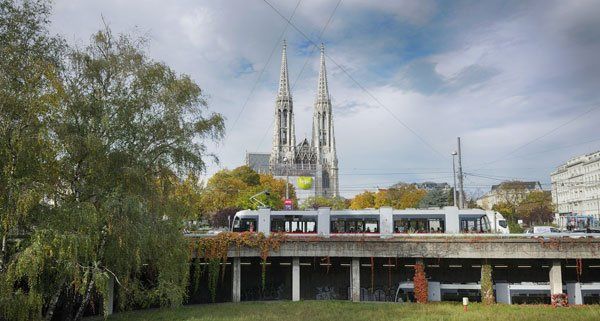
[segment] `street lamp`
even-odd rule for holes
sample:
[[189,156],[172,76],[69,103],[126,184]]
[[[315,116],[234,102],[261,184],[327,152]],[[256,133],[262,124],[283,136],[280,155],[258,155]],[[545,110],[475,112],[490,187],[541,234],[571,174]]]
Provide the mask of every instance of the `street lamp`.
[[457,152],[455,151],[452,152],[453,166],[453,185],[454,183],[453,192],[453,204],[456,208],[457,204],[457,200],[456,193],[457,192],[456,188],[456,171],[455,167],[456,167],[455,163],[455,159],[457,155]]

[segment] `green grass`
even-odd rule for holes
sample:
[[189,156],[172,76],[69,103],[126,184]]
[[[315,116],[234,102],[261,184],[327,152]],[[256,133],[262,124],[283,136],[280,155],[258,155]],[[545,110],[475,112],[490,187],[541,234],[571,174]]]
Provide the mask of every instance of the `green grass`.
[[[546,320],[555,321],[600,320],[600,305],[593,305],[564,308],[555,308],[544,305],[497,305],[487,306],[475,303],[469,304],[469,312],[464,312],[461,303],[398,304],[390,303],[353,303],[346,301],[304,301],[298,302],[279,301],[275,302],[248,302],[236,304],[229,303],[185,306],[181,308],[137,311],[115,314],[107,319],[111,321],[127,320],[132,321],[194,321],[209,320],[268,321],[272,320],[299,321],[309,320],[313,321],[326,320],[344,321],[363,320],[383,321],[392,320],[420,320],[424,321],[441,320],[447,321],[454,320],[490,320],[513,321]],[[90,320],[102,320],[102,318],[94,318]]]

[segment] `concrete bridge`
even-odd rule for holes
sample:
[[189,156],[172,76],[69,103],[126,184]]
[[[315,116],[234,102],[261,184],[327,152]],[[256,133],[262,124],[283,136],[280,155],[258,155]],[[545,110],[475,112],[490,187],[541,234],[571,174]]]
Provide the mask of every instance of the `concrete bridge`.
[[[268,299],[348,299],[354,301],[369,300],[402,301],[411,300],[414,294],[412,280],[415,263],[423,263],[428,280],[430,301],[453,300],[468,296],[477,301],[481,284],[481,265],[490,264],[497,303],[516,303],[534,299],[549,303],[551,294],[567,293],[570,304],[600,303],[600,238],[593,236],[577,238],[559,235],[533,237],[480,234],[449,235],[445,234],[404,235],[385,239],[377,237],[360,236],[327,238],[290,235],[277,252],[270,253],[267,263],[267,279],[272,288]],[[223,285],[231,288],[223,294],[234,302],[260,299],[255,295],[260,279],[260,254],[258,249],[232,247],[229,251],[229,260],[224,271],[232,277]]]

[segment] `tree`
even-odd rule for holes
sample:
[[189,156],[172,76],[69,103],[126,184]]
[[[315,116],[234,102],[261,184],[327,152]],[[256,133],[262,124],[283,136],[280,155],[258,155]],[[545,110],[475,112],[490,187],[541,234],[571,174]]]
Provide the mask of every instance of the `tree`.
[[372,208],[375,206],[375,193],[368,191],[366,191],[362,193],[357,195],[351,200],[350,209],[357,210],[359,209]]
[[527,225],[548,224],[554,219],[554,208],[552,202],[552,197],[550,191],[531,191],[517,207],[516,212],[518,213],[518,217],[524,221]]
[[378,208],[386,206],[391,206],[392,204],[390,197],[390,193],[388,189],[380,189],[375,193],[374,198],[374,208]]
[[[0,285],[2,312],[10,319],[37,319],[43,314],[50,319],[61,297],[66,318],[80,320],[94,290],[105,296],[109,279],[114,277],[120,285],[119,306],[124,307],[155,304],[163,306],[180,305],[185,295],[188,282],[188,250],[182,232],[183,213],[175,209],[186,208],[188,199],[178,194],[182,177],[195,175],[205,170],[205,159],[212,157],[206,152],[205,139],[219,140],[223,134],[223,120],[221,115],[208,112],[201,90],[188,76],[177,74],[163,63],[150,60],[141,48],[143,41],[124,35],[115,38],[107,28],[94,35],[88,48],[69,50],[68,59],[60,84],[58,107],[50,125],[54,142],[59,176],[52,192],[46,196],[49,210],[30,235],[22,250],[9,263]],[[18,308],[6,308],[6,302],[13,306]]]
[[492,211],[496,211],[503,215],[503,217],[507,220],[508,226],[510,233],[523,233],[523,229],[517,222],[516,207],[509,203],[505,202],[501,202],[496,204],[492,207]]
[[356,195],[354,199],[352,199],[350,207],[352,209],[375,208],[379,208],[383,206],[390,206],[396,209],[417,208],[421,200],[427,193],[426,191],[418,188],[413,184],[401,184],[403,185],[396,184],[397,187],[386,189],[381,189],[376,193],[365,191],[364,193]]
[[[268,174],[258,174],[247,166],[242,166],[232,170],[224,169],[214,174],[208,181],[207,185],[200,198],[200,207],[203,215],[210,217],[222,209],[234,207],[244,209],[256,209],[258,204],[250,199],[250,197],[266,190],[270,193],[259,195],[257,198],[266,205],[276,210],[283,209],[283,200],[285,197],[286,181],[282,179],[278,179]],[[288,186],[290,198],[297,203],[294,186],[290,183]]]
[[[447,195],[447,199],[446,200],[447,204],[454,205],[454,189],[452,186],[448,191]],[[458,198],[457,201],[458,203]]]
[[239,179],[247,185],[250,186],[256,186],[260,184],[261,182],[261,178],[259,174],[253,170],[248,166],[245,165],[243,166],[238,167],[231,171],[231,175],[236,178]]
[[195,220],[199,218],[201,212],[200,201],[202,190],[201,183],[194,173],[187,176],[184,180],[182,180],[174,175],[170,177],[167,193],[169,189],[172,193],[166,197],[172,197],[173,204],[177,204],[178,208],[174,208],[171,210],[177,212],[186,219],[191,220]]
[[239,208],[233,207],[229,208],[222,209],[218,211],[211,217],[211,221],[210,222],[212,227],[218,228],[229,227],[235,215],[240,209],[241,208]]
[[417,208],[424,197],[427,193],[427,191],[415,188],[407,190],[401,195],[399,204],[397,208],[399,209],[412,208]]
[[23,2],[1,1],[0,6],[0,237],[1,241],[0,256],[0,273],[6,268],[5,264],[15,249],[9,249],[9,238],[15,235],[28,233],[36,220],[43,216],[46,209],[42,201],[49,192],[56,178],[55,149],[51,140],[49,124],[58,101],[60,86],[57,85],[61,68],[61,40],[48,34],[48,20],[50,13],[50,6],[42,1],[27,1]]
[[330,198],[322,196],[311,196],[306,199],[300,206],[301,209],[317,209],[320,207],[328,207],[334,210],[340,210],[347,209],[348,205],[345,198],[339,197],[334,197]]
[[200,197],[200,205],[202,216],[208,217],[219,210],[230,207],[235,207],[239,194],[250,187],[241,177],[235,176],[232,171],[225,169],[214,174],[208,181],[206,187]]
[[448,205],[448,199],[447,194],[444,190],[440,189],[433,189],[428,191],[426,195],[422,198],[418,206],[422,208],[435,207],[443,207]]

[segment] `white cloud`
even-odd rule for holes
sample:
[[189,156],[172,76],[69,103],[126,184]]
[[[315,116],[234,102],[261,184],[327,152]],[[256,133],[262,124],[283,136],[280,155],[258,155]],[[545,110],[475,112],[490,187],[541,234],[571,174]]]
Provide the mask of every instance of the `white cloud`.
[[[333,97],[342,191],[349,196],[362,187],[384,186],[391,181],[433,179],[450,181],[451,157],[457,135],[463,137],[466,170],[472,170],[561,125],[600,99],[596,86],[600,81],[600,61],[596,58],[600,43],[600,4],[596,1],[572,1],[516,2],[505,5],[489,2],[467,5],[429,1],[369,1],[347,0],[342,2],[325,34],[327,52],[399,118],[433,146],[443,157],[432,151],[359,88],[331,61],[327,60],[331,93]],[[225,114],[229,127],[237,117],[262,68],[268,67],[234,128],[228,127],[228,141],[211,148],[219,154],[223,166],[231,168],[242,164],[245,151],[270,150],[272,119],[280,56],[279,47],[267,66],[267,59],[285,27],[285,22],[263,2],[233,1],[124,1],[84,1],[56,0],[53,29],[73,41],[86,41],[101,25],[101,13],[115,32],[137,31],[150,36],[149,56],[164,61],[179,72],[190,74],[208,95],[211,109]],[[537,159],[510,157],[488,166],[488,170],[500,175],[548,181],[551,168],[575,154],[593,150],[595,145],[588,144],[542,154]],[[294,90],[298,140],[311,132],[310,122],[317,81],[318,53],[313,53]],[[599,115],[596,111],[543,138],[514,156],[600,137],[594,120]],[[315,40],[338,1],[302,1],[293,19],[294,23]],[[305,39],[289,26],[286,33],[289,44],[289,64],[292,81],[296,79],[306,59]],[[286,16],[291,15],[297,1],[273,3]],[[383,173],[419,172],[421,174],[355,175],[375,172]],[[470,178],[470,184],[477,186],[496,182]],[[212,165],[209,174],[219,168]]]

